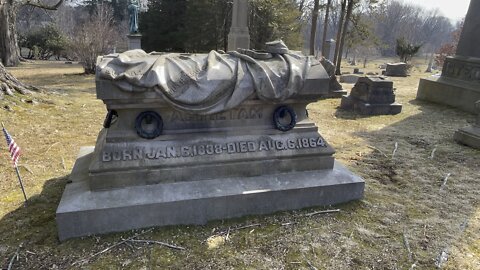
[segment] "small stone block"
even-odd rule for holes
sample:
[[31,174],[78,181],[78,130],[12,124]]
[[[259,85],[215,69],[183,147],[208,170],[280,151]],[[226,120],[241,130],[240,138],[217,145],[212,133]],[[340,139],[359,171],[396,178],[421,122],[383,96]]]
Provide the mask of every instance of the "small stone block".
[[470,126],[471,127],[462,128],[456,131],[454,135],[454,140],[461,144],[469,146],[473,148],[480,149],[480,127]]

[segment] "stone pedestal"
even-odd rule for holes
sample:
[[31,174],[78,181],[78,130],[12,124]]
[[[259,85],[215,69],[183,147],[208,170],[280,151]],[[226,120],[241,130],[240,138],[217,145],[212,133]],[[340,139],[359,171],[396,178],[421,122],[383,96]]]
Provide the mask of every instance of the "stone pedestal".
[[128,40],[128,50],[141,49],[141,41],[142,35],[140,34],[129,34],[128,36],[127,34]]
[[[66,187],[57,211],[57,222],[60,241],[73,237],[129,230],[137,228],[183,224],[204,224],[210,220],[230,218],[256,214],[263,214],[292,209],[299,209],[307,207],[332,205],[362,198],[364,190],[364,181],[336,162],[332,169],[276,174],[267,174],[263,176],[232,178],[219,178],[201,181],[155,184],[100,191],[91,191],[87,182],[80,179],[88,179],[88,168],[76,164],[72,174],[76,174],[80,182],[75,179]],[[83,158],[86,165],[92,158],[92,149],[83,149],[88,153]],[[82,163],[82,158],[78,158],[77,163]]]
[[346,95],[342,97],[340,108],[348,110],[352,110],[360,114],[367,115],[380,115],[397,114],[401,112],[402,106],[401,104],[395,102],[395,96],[393,92],[393,82],[382,77],[367,76],[359,78],[357,82],[348,96]]
[[455,57],[447,57],[444,64],[441,77],[437,79],[421,79],[419,85],[416,99],[429,101],[455,107],[468,112],[475,113],[473,102],[480,99],[480,18],[478,15],[480,12],[480,1],[471,1],[465,20]]
[[228,51],[236,50],[239,48],[246,49],[250,49],[250,39],[248,27],[248,0],[234,0],[232,12],[232,23],[228,37]]
[[462,144],[478,149],[480,149],[480,100],[475,103],[475,109],[477,113],[477,117],[476,121],[473,125],[463,128],[462,128],[455,132],[454,137],[455,141],[456,141],[461,144]]

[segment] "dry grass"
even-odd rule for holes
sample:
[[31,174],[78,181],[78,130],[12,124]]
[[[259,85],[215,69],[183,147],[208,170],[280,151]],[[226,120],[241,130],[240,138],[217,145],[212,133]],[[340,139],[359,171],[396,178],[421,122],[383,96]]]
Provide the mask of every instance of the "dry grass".
[[[337,110],[340,101],[336,99],[323,100],[309,106],[310,114],[320,127],[321,134],[338,150],[335,157],[366,180],[365,200],[339,206],[342,212],[308,217],[303,214],[320,209],[283,212],[266,216],[255,216],[231,220],[211,222],[204,226],[176,226],[156,228],[141,238],[168,242],[185,247],[187,251],[177,251],[157,245],[122,245],[94,258],[84,265],[71,264],[131,235],[131,232],[57,242],[54,215],[56,207],[80,146],[94,144],[105,113],[104,105],[95,98],[93,76],[79,75],[81,68],[75,65],[44,62],[23,65],[10,70],[22,80],[51,89],[44,93],[26,97],[14,97],[0,102],[1,108],[10,103],[13,113],[0,108],[0,117],[24,151],[20,162],[27,192],[31,199],[29,207],[22,207],[22,195],[4,145],[0,143],[0,245],[0,264],[5,268],[19,246],[19,260],[14,261],[14,269],[279,269],[344,269],[410,269],[415,262],[416,269],[434,269],[437,259],[444,250],[448,255],[448,261],[442,265],[444,269],[480,269],[480,152],[457,144],[452,139],[454,131],[474,120],[474,116],[451,108],[415,101],[418,78],[428,75],[423,72],[423,59],[418,59],[420,68],[407,78],[394,78],[398,101],[404,105],[403,112],[395,116],[362,117],[351,113]],[[219,232],[235,226],[260,223],[258,227],[230,231],[228,239]],[[439,189],[447,173],[452,173],[445,187]],[[410,261],[404,238],[408,241],[412,253]],[[399,146],[394,159],[390,158],[396,142]],[[21,98],[40,102],[36,104],[21,102]],[[377,71],[372,63],[368,69]],[[429,158],[435,148],[434,159]],[[387,157],[372,148],[382,151]]]

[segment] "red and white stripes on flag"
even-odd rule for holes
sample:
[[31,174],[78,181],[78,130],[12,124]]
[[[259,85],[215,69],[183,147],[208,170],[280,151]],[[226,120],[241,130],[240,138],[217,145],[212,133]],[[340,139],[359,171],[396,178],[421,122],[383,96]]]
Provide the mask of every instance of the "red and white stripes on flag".
[[5,136],[9,150],[11,157],[11,158],[16,168],[17,164],[20,154],[20,149],[14,141],[12,137],[10,135],[5,128],[3,128],[3,132]]

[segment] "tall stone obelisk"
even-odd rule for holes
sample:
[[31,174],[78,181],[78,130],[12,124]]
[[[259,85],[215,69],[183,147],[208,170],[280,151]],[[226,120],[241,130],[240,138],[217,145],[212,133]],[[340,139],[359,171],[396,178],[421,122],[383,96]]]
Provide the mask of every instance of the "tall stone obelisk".
[[419,85],[417,95],[417,99],[439,103],[456,107],[460,109],[474,113],[475,111],[475,102],[480,99],[480,15],[480,0],[471,0],[455,56],[451,57],[447,57],[444,64],[441,77],[437,79],[421,79]]
[[232,22],[230,30],[228,37],[228,50],[235,50],[239,48],[250,49],[250,39],[248,27],[248,0],[234,0],[233,4],[232,17]]

